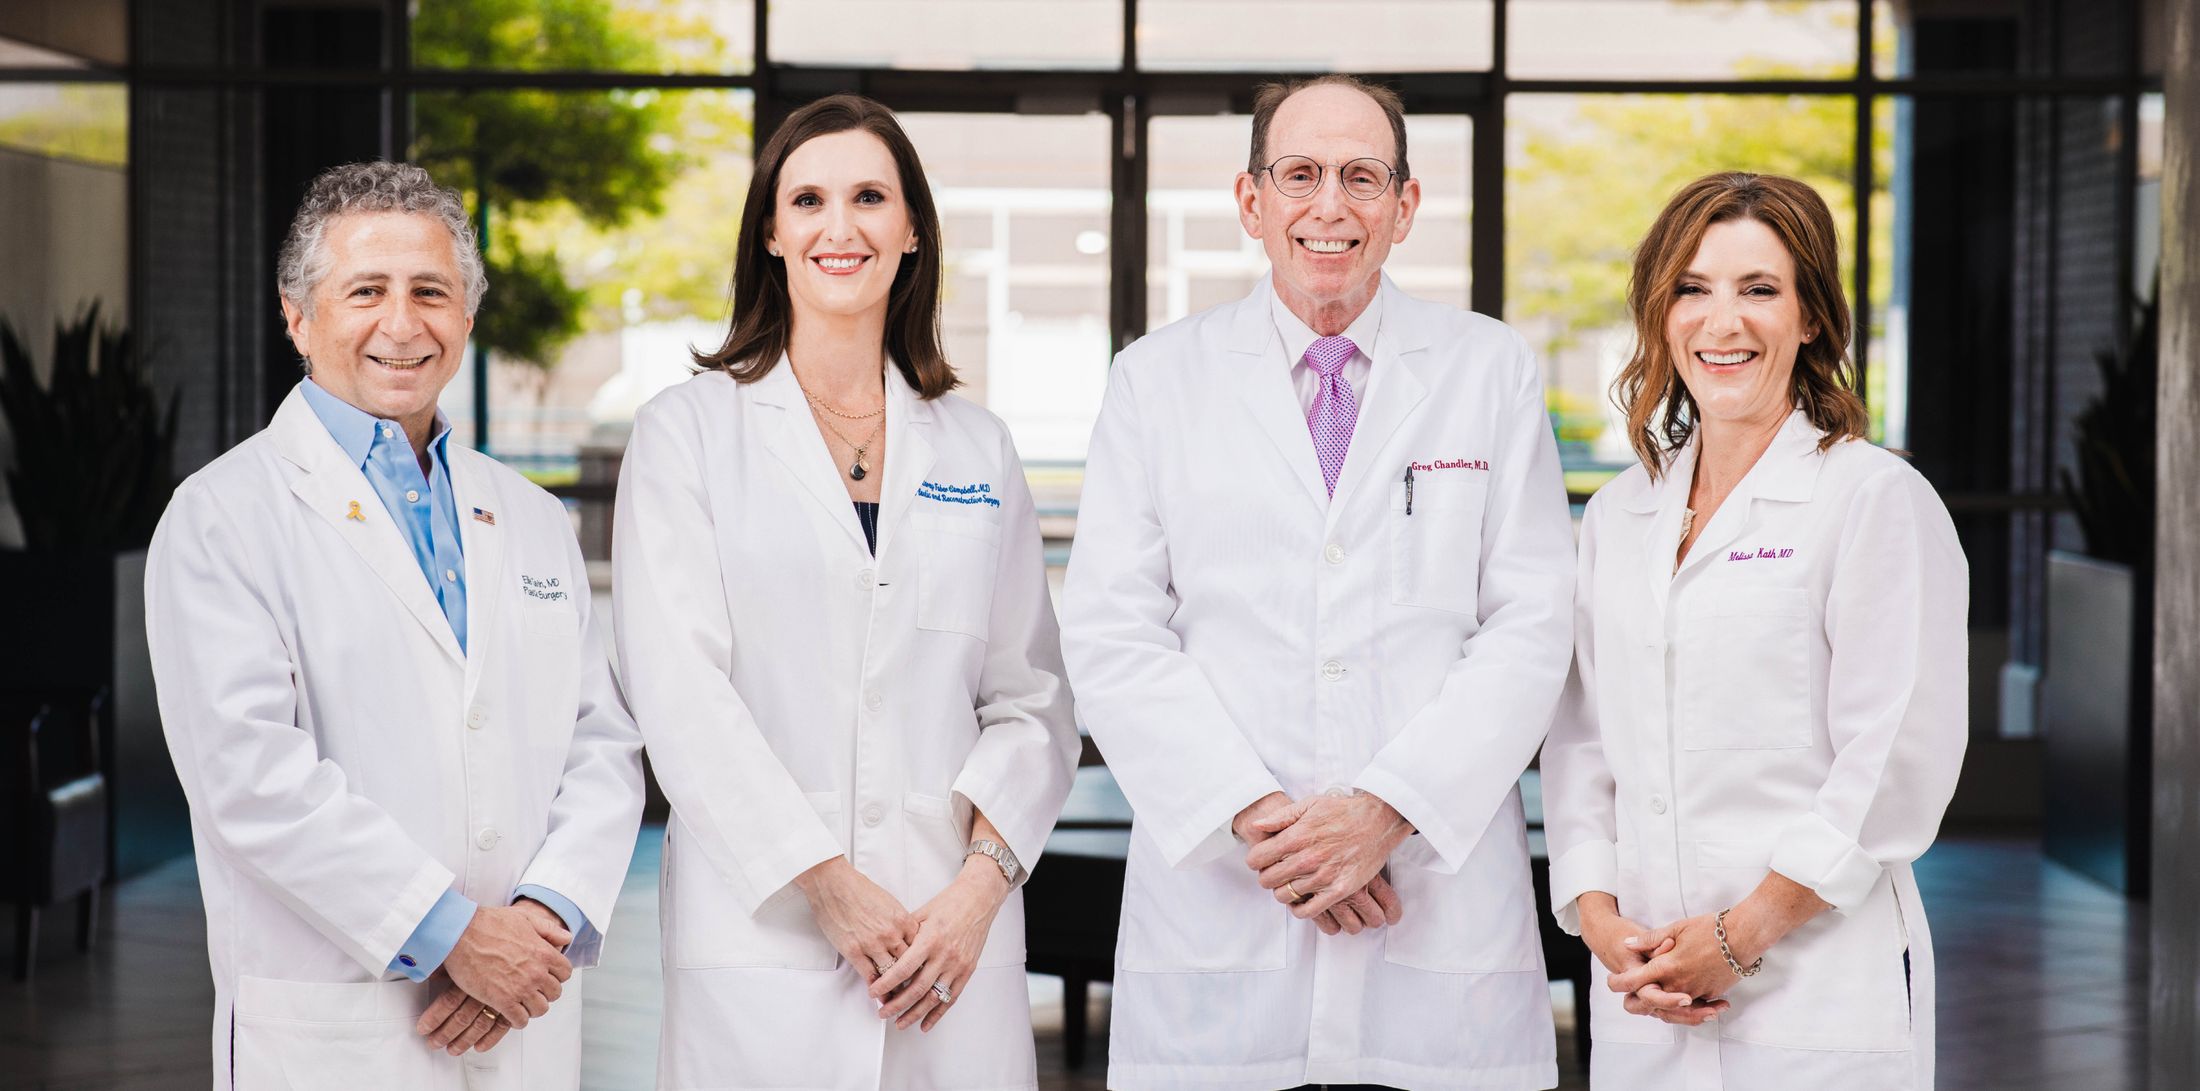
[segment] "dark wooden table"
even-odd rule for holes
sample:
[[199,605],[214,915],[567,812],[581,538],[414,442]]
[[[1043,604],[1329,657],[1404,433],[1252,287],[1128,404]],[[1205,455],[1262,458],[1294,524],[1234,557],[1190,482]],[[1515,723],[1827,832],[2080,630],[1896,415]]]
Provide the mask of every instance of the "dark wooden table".
[[[1133,811],[1107,768],[1095,765],[1078,768],[1075,783],[1040,864],[1025,887],[1027,970],[1063,978],[1065,1060],[1071,1069],[1082,1067],[1087,1039],[1086,1000],[1091,981],[1111,981]],[[1559,931],[1550,913],[1549,864],[1543,827],[1540,772],[1531,768],[1521,780],[1542,945],[1550,979],[1571,981],[1575,998],[1577,1045],[1584,1059],[1588,1049],[1588,994],[1591,978],[1586,950],[1578,939]]]

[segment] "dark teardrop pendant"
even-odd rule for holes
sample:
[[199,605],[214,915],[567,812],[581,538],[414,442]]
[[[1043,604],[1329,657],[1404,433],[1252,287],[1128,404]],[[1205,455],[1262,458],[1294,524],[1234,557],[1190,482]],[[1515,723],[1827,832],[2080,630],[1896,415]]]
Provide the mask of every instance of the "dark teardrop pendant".
[[857,481],[863,480],[867,475],[868,471],[864,464],[860,460],[851,464],[848,472],[851,479]]

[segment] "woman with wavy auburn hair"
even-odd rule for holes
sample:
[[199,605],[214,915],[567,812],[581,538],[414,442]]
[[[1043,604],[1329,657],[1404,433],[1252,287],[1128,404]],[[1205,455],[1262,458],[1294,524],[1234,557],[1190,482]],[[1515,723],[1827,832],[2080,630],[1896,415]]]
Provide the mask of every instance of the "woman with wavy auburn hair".
[[1967,737],[1966,563],[1943,503],[1906,461],[1864,440],[1868,420],[1846,349],[1852,332],[1832,216],[1815,190],[1790,178],[1725,172],[1682,187],[1638,247],[1628,296],[1638,343],[1614,390],[1639,461],[1591,499],[1580,533],[1575,670],[1542,756],[1554,907],[1561,926],[1579,935],[1611,975],[1592,1005],[1593,1086],[1658,1091],[1758,1088],[1923,1090],[1933,1085],[1933,973],[1929,934],[1910,863],[1931,845],[1956,781]]

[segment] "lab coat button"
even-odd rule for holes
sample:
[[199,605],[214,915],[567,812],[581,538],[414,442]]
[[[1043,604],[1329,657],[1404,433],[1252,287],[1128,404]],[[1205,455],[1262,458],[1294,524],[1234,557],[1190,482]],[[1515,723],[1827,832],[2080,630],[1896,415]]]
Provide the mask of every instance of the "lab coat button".
[[885,811],[878,803],[871,803],[864,806],[861,812],[862,821],[866,826],[875,827],[883,821]]
[[1332,543],[1325,548],[1323,555],[1326,561],[1331,564],[1341,564],[1345,558],[1346,552],[1340,544]]
[[1653,795],[1649,801],[1649,807],[1653,814],[1662,815],[1667,811],[1667,800],[1661,795]]
[[881,694],[875,690],[866,692],[865,703],[866,708],[872,711],[877,711],[882,708],[884,702]]
[[486,851],[493,849],[500,840],[500,834],[493,828],[484,828],[477,837],[477,845],[481,850]]
[[1337,680],[1345,674],[1345,669],[1342,664],[1335,660],[1329,660],[1321,665],[1321,674],[1325,679],[1333,681]]
[[485,709],[477,705],[469,710],[466,720],[467,726],[471,729],[479,730],[487,723],[488,715]]
[[871,588],[876,584],[875,571],[867,568],[860,571],[857,578],[858,585],[865,588]]

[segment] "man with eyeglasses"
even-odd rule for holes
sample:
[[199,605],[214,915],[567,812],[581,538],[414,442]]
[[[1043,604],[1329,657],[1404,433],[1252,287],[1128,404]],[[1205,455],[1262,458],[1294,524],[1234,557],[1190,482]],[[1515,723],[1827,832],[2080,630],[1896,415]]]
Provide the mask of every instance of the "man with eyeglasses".
[[1250,162],[1234,183],[1241,224],[1264,245],[1273,270],[1249,295],[1143,337],[1118,355],[1090,451],[1063,605],[1063,644],[1080,713],[1135,811],[1117,958],[1108,1083],[1111,1088],[1265,1089],[1316,1086],[1548,1088],[1556,1084],[1555,1045],[1518,781],[1540,745],[1570,663],[1573,557],[1571,526],[1537,366],[1523,339],[1498,321],[1407,296],[1381,272],[1391,247],[1408,237],[1421,193],[1407,166],[1403,111],[1394,92],[1345,75],[1264,87],[1256,100]]

